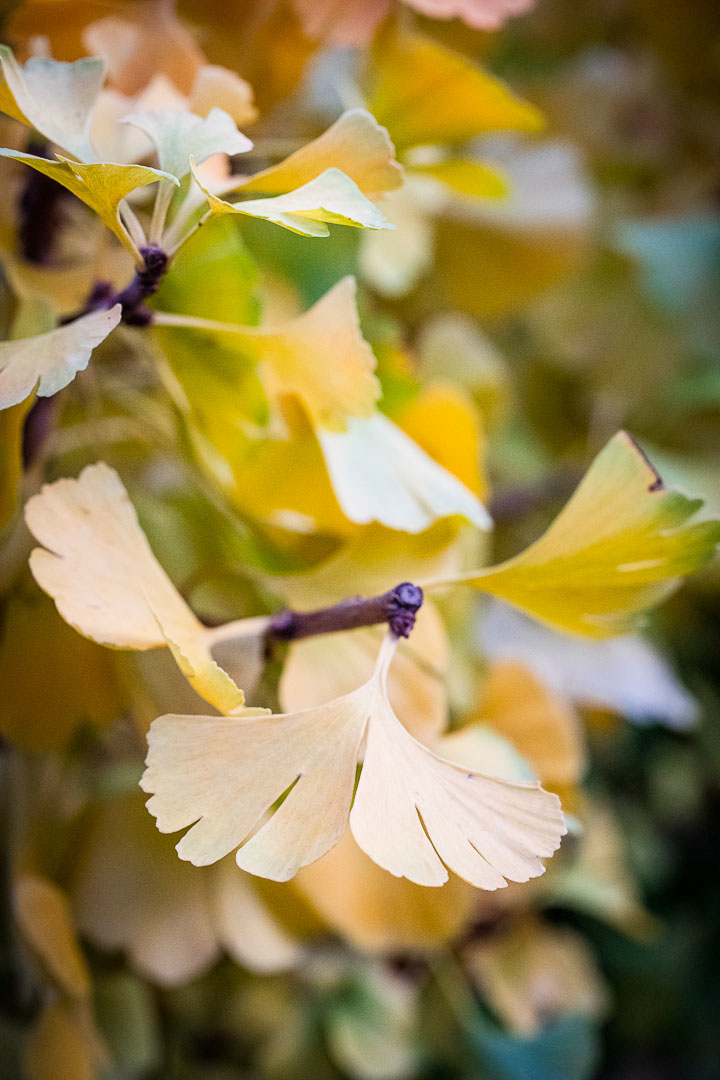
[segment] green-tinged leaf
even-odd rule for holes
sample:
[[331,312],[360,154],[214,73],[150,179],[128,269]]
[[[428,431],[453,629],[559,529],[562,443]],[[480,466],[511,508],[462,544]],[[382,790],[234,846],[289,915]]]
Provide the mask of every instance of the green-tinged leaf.
[[77,372],[86,368],[93,350],[101,343],[120,322],[122,307],[118,304],[111,309],[92,313],[47,333],[32,337],[0,343],[0,408],[7,408],[23,401],[35,390],[39,396],[51,396],[71,382]]
[[149,111],[129,114],[123,121],[140,129],[148,135],[157,149],[160,169],[180,179],[191,172],[190,159],[200,164],[213,154],[224,153],[231,156],[251,150],[253,144],[248,138],[239,132],[233,119],[220,108],[213,108],[205,118],[183,111]]
[[338,168],[328,168],[316,178],[288,193],[271,198],[249,200],[237,203],[230,203],[213,194],[196,179],[209,201],[211,211],[216,214],[237,213],[269,221],[306,236],[325,236],[329,234],[328,224],[339,224],[361,228],[376,229],[392,228],[377,207],[365,197],[357,185]]
[[32,127],[51,141],[81,160],[94,161],[94,153],[88,138],[88,125],[89,115],[100,90],[104,74],[104,64],[100,58],[83,58],[70,64],[45,57],[32,57],[23,65],[18,64],[9,48],[0,44],[0,110]]
[[702,501],[665,488],[659,475],[626,432],[618,432],[597,457],[570,501],[545,533],[524,552],[496,566],[452,579],[456,582],[465,582],[500,598],[555,628],[592,637],[603,637],[631,630],[645,611],[659,603],[680,584],[683,577],[701,568],[711,559],[720,540],[720,521],[687,522],[702,505]]
[[55,161],[7,149],[0,149],[0,156],[8,157],[23,163],[54,180],[70,191],[95,211],[103,222],[112,230],[121,242],[133,255],[137,253],[119,216],[119,205],[124,198],[137,189],[161,179],[170,180],[175,186],[180,182],[168,173],[145,166],[107,163],[85,164],[60,157]]

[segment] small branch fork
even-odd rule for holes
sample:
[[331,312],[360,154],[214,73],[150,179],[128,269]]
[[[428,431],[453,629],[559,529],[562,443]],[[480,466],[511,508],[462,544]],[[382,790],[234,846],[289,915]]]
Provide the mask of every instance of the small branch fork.
[[423,602],[423,592],[420,587],[405,581],[388,592],[375,597],[365,598],[358,597],[345,600],[333,606],[306,612],[287,610],[278,613],[271,617],[266,633],[267,640],[290,641],[317,635],[387,623],[392,634],[397,638],[408,638],[414,626],[417,613]]
[[[170,261],[166,252],[157,244],[148,244],[140,250],[143,260],[142,266],[137,268],[134,276],[128,285],[118,293],[114,292],[112,285],[105,281],[97,282],[89,296],[81,315],[113,306],[118,303],[122,305],[122,321],[128,325],[143,327],[150,325],[153,320],[153,312],[145,306],[145,302],[156,292],[164,275],[168,271]],[[67,321],[71,321],[78,317],[75,313]]]

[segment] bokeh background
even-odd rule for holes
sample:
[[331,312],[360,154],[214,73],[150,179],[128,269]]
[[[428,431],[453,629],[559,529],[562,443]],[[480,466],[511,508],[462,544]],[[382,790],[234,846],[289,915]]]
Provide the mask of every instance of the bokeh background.
[[[2,933],[0,1076],[5,1079],[331,1080],[715,1080],[720,1066],[720,577],[712,568],[690,581],[652,617],[641,649],[569,651],[493,611],[472,615],[473,648],[458,646],[451,719],[456,725],[472,710],[532,759],[539,747],[523,745],[523,707],[581,718],[582,746],[554,779],[578,825],[542,880],[499,896],[446,887],[428,901],[395,888],[345,850],[332,865],[287,887],[260,883],[250,899],[176,861],[169,838],[157,835],[135,792],[142,728],[178,689],[171,671],[143,658],[134,668],[78,638],[17,571],[10,550],[2,604],[3,906],[13,909],[12,877],[19,849],[63,892],[80,945],[68,946],[63,972],[40,976],[27,955],[33,897]],[[424,380],[449,381],[474,403],[484,483],[496,523],[495,556],[511,554],[535,538],[569,495],[592,454],[621,426],[630,430],[668,480],[720,509],[720,7],[715,0],[542,0],[494,33],[393,8],[389,17],[496,74],[545,116],[541,132],[483,132],[463,140],[467,157],[500,170],[509,188],[505,199],[429,191],[415,180],[386,203],[397,232],[366,239],[338,228],[320,245],[253,221],[243,226],[243,256],[259,267],[266,305],[307,307],[347,272],[359,276],[363,329],[378,355],[386,412],[400,417]],[[158,69],[182,84],[186,33],[208,60],[238,71],[253,86],[259,117],[248,130],[253,138],[291,146],[320,132],[382,67],[386,21],[348,41],[328,23],[310,29],[301,5],[181,0],[157,33],[111,76],[125,94],[137,93]],[[151,451],[113,443],[102,455],[137,479],[132,492],[156,550],[167,550],[171,574],[187,584],[206,563],[242,559],[245,550],[201,496],[138,482]],[[58,59],[87,53],[87,28],[110,15],[152,26],[142,3],[57,2],[2,4],[2,35],[22,56],[43,36]],[[198,575],[192,599],[212,619],[250,613],[264,600],[244,578]],[[89,459],[71,438],[78,408],[108,417],[103,401],[65,405],[51,459],[52,474],[74,473]],[[50,978],[90,1003],[85,1026],[65,1027],[61,1011],[38,1032]],[[406,425],[446,465],[431,401]],[[321,559],[321,548],[275,536],[272,541],[289,566]],[[523,664],[546,687],[526,686],[527,703],[507,664]],[[475,698],[467,688],[470,662],[494,682]],[[442,613],[467,641],[468,613],[460,604]],[[266,668],[262,692],[272,701],[283,657]],[[14,313],[12,278],[4,274],[4,325]],[[122,355],[107,360],[108,386],[118,384]],[[14,216],[10,197],[2,209],[5,247]],[[405,163],[420,170],[428,161],[410,145]],[[53,735],[47,735],[47,700],[53,701]]]

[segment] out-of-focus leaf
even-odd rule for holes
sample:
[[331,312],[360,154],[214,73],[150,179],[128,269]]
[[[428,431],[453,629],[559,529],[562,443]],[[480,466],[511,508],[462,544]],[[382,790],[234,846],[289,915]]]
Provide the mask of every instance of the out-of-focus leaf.
[[0,110],[18,120],[33,127],[48,139],[82,160],[94,160],[93,151],[87,137],[88,118],[102,83],[104,71],[102,61],[97,58],[84,58],[71,64],[44,57],[32,57],[23,65],[18,64],[9,48],[3,44],[0,48]]

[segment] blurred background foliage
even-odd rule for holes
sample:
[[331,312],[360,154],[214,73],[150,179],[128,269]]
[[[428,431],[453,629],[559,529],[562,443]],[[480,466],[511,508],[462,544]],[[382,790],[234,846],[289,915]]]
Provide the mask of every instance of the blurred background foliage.
[[[680,678],[656,708],[645,698],[638,709],[553,689],[584,722],[584,778],[565,775],[570,811],[583,820],[538,883],[480,895],[456,882],[425,893],[376,871],[345,844],[325,871],[310,868],[285,887],[262,881],[240,898],[222,869],[197,871],[175,859],[171,838],[158,835],[136,792],[144,730],[159,710],[198,710],[172,665],[153,655],[110,654],[73,633],[19,568],[29,541],[6,554],[1,642],[3,906],[21,913],[2,928],[0,1066],[2,1079],[265,1080],[714,1080],[720,1059],[720,608],[717,569],[693,579],[654,618],[648,634]],[[499,557],[523,548],[562,505],[592,453],[619,427],[630,428],[670,482],[704,496],[717,511],[720,437],[720,7],[715,0],[540,0],[535,9],[492,34],[413,15],[413,24],[438,44],[486,66],[546,117],[542,133],[461,135],[468,158],[499,170],[507,198],[429,197],[421,185],[387,201],[398,231],[366,238],[339,228],[320,244],[255,221],[210,223],[182,253],[186,276],[169,277],[157,299],[161,308],[245,323],[314,303],[347,272],[359,275],[362,327],[378,358],[384,410],[424,445],[447,404],[424,400],[427,385],[452,385],[476,417],[484,461],[474,486],[487,485]],[[102,374],[65,399],[49,474],[73,474],[98,455],[121,469],[155,550],[196,610],[212,622],[267,610],[274,596],[297,596],[297,578],[351,543],[391,542],[340,524],[334,509],[310,533],[260,523],[272,461],[256,482],[237,473],[232,495],[219,497],[198,464],[178,464],[176,447],[189,439],[171,402],[174,379],[196,403],[199,428],[222,443],[222,421],[201,411],[207,386],[192,336],[165,328],[152,343],[165,357],[160,393],[147,356],[120,341],[102,354]],[[309,38],[291,6],[180,0],[178,12],[209,60],[239,71],[253,86],[260,115],[251,137],[305,141],[339,111],[333,95],[351,71],[369,95],[390,49],[382,26],[371,47],[351,51]],[[109,13],[133,17],[133,3],[3,3],[3,36],[20,50],[44,34],[58,59],[84,55],[83,29]],[[479,699],[473,646],[455,648],[450,716],[456,728],[472,710],[512,741],[506,696],[494,714],[487,680],[503,678],[485,658]],[[282,657],[274,657],[260,677],[257,700],[275,702]],[[249,367],[243,400],[248,417],[260,423],[266,403]],[[2,322],[8,331],[19,311],[12,272],[5,268]],[[627,658],[617,680],[627,690],[658,677]],[[442,609],[449,630],[468,626],[462,604]],[[408,171],[425,166],[410,134],[403,151]],[[427,450],[454,472],[468,465],[450,460],[442,439]],[[149,64],[179,63],[167,36]],[[17,470],[7,461],[0,500],[17,486]],[[224,360],[219,344],[212,369],[222,396]],[[143,424],[167,441],[143,449]],[[529,687],[533,710],[548,707],[542,688]],[[22,425],[25,415],[10,409],[0,423]],[[97,424],[88,450],[80,424]],[[674,712],[668,696],[690,692]],[[308,594],[322,597],[321,571]]]

